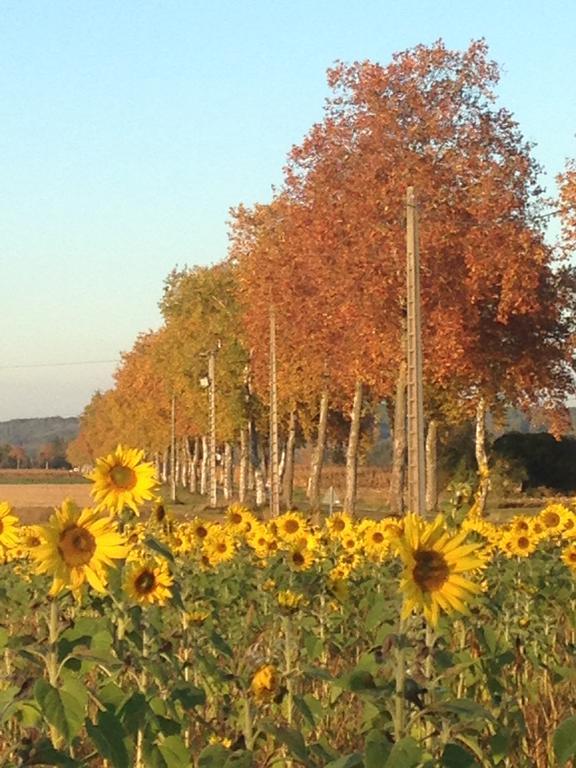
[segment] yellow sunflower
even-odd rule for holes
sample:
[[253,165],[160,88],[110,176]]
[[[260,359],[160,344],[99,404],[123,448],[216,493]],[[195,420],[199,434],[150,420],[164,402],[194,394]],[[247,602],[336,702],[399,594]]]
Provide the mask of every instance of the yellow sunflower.
[[267,665],[260,668],[254,675],[252,679],[250,688],[255,700],[258,702],[263,703],[271,699],[277,692],[279,685],[279,677],[278,672],[274,666]]
[[295,548],[287,552],[286,558],[289,568],[294,571],[305,571],[310,569],[313,565],[315,561],[315,557],[312,550],[305,548]]
[[164,605],[172,596],[171,588],[173,584],[173,579],[166,560],[143,559],[130,565],[127,569],[124,580],[124,588],[126,593],[136,602],[144,606],[154,604]]
[[531,535],[530,528],[528,531],[520,530],[511,530],[506,536],[506,551],[513,555],[521,557],[527,557],[536,550],[538,542],[538,536]]
[[389,540],[386,528],[380,523],[374,523],[363,530],[363,543],[366,554],[368,558],[377,562],[382,560],[387,554],[389,550]]
[[567,510],[567,513],[564,522],[563,528],[561,532],[561,537],[565,539],[572,539],[576,537],[576,516],[572,510]]
[[440,514],[432,523],[427,523],[414,513],[405,517],[403,536],[397,540],[398,551],[405,567],[400,586],[403,596],[402,618],[406,618],[414,611],[421,611],[431,627],[437,624],[441,609],[447,613],[454,611],[467,612],[466,601],[481,590],[480,586],[461,574],[481,568],[484,564],[478,553],[482,545],[477,543],[463,544],[467,531],[451,534],[446,530],[444,519]]
[[576,542],[573,542],[564,549],[562,553],[562,560],[573,573],[576,574]]
[[115,451],[107,456],[96,460],[96,467],[87,477],[94,482],[91,493],[97,505],[97,509],[107,509],[114,513],[119,513],[126,507],[132,509],[137,515],[141,505],[146,501],[155,499],[158,482],[154,465],[143,460],[145,453],[141,450],[125,448],[119,444]]
[[198,543],[202,543],[207,536],[209,531],[214,524],[206,520],[196,517],[189,523],[189,531],[192,538],[194,540]]
[[566,521],[570,514],[570,510],[562,504],[553,503],[544,508],[539,514],[537,518],[543,526],[545,534],[551,537],[558,535],[563,531]]
[[212,526],[202,543],[202,553],[208,558],[211,565],[213,566],[232,559],[234,557],[236,549],[236,543],[233,537],[223,528],[219,526]]
[[13,513],[12,515],[13,510],[11,506],[8,502],[0,502],[0,549],[10,549],[18,545],[19,541],[19,528],[18,530],[19,520]]
[[257,521],[248,508],[238,503],[236,503],[229,506],[225,513],[226,524],[229,530],[236,535],[241,535],[250,533],[256,525]]
[[346,534],[350,533],[353,527],[353,520],[349,514],[343,512],[341,513],[334,513],[326,518],[325,522],[325,526],[332,538],[338,538]]
[[128,552],[128,548],[122,535],[118,532],[114,521],[108,517],[101,517],[97,511],[89,508],[81,510],[72,500],[67,499],[55,511],[48,524],[36,526],[34,530],[40,540],[39,544],[29,549],[29,555],[35,563],[36,573],[47,573],[53,575],[53,583],[50,590],[50,595],[55,595],[64,589],[69,588],[78,596],[84,583],[88,582],[97,592],[106,592],[107,569],[114,565],[113,560],[126,558]]
[[532,523],[532,520],[525,515],[515,515],[511,520],[509,524],[510,531],[514,533],[522,533],[526,534],[530,532]]
[[292,541],[302,536],[307,530],[307,523],[304,517],[296,512],[287,512],[277,518],[274,522],[278,537],[287,542]]
[[291,612],[296,610],[305,603],[303,594],[294,592],[290,590],[284,590],[277,593],[277,601],[279,606]]

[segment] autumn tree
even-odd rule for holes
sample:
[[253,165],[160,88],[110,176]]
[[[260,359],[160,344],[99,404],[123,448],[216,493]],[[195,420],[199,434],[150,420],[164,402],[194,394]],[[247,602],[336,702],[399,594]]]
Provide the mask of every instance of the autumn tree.
[[[405,193],[408,186],[416,187],[421,221],[421,271],[426,379],[461,403],[463,412],[481,411],[502,398],[510,402],[547,399],[557,403],[570,389],[568,341],[572,326],[572,272],[558,269],[542,235],[537,165],[510,112],[496,105],[497,65],[488,59],[486,44],[479,40],[462,52],[448,51],[442,42],[397,54],[387,67],[369,62],[337,65],[327,73],[332,95],[326,102],[325,117],[290,154],[283,189],[266,213],[274,219],[259,242],[259,261],[250,268],[252,297],[271,295],[285,307],[293,347],[305,348],[314,338],[330,366],[334,386],[352,402],[354,393],[368,386],[376,399],[393,395],[395,373],[403,356],[403,327],[405,284]],[[254,301],[252,313],[263,312]]]
[[26,451],[22,446],[18,445],[12,445],[10,449],[9,455],[14,461],[18,470],[22,467],[23,463],[27,461],[28,457]]

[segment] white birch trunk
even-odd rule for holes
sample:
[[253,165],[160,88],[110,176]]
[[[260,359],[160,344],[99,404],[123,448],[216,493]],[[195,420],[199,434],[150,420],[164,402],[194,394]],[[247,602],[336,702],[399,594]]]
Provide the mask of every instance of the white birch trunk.
[[436,512],[438,503],[437,455],[437,448],[438,426],[436,419],[431,419],[428,426],[426,441],[426,458],[425,462],[426,474],[426,510],[428,514],[432,515]]
[[321,397],[317,440],[311,465],[310,474],[308,484],[307,495],[312,509],[318,508],[320,499],[320,483],[325,451],[328,414],[328,393],[324,391]]
[[224,445],[223,468],[223,492],[224,498],[227,502],[232,498],[233,492],[233,455],[231,443],[226,441]]
[[209,459],[208,437],[204,434],[202,437],[202,453],[200,471],[200,486],[199,490],[201,495],[206,495],[208,490],[208,481]]
[[399,369],[396,392],[394,413],[392,469],[390,482],[389,499],[390,509],[394,515],[402,516],[405,510],[404,501],[404,491],[406,472],[406,452],[407,446],[406,423],[406,363],[402,361]]
[[249,458],[248,443],[248,431],[245,427],[240,430],[240,446],[239,469],[239,482],[238,495],[240,503],[245,503],[247,497],[248,483]]
[[286,457],[285,471],[283,477],[283,500],[287,510],[291,509],[293,502],[294,468],[296,436],[297,413],[294,407],[290,413],[290,417],[286,447],[285,453]]
[[361,408],[362,410],[363,387],[362,383],[359,379],[356,383],[353,404],[351,414],[350,428],[346,459],[346,488],[344,504],[344,511],[353,516],[355,511],[357,484],[358,447],[359,443]]

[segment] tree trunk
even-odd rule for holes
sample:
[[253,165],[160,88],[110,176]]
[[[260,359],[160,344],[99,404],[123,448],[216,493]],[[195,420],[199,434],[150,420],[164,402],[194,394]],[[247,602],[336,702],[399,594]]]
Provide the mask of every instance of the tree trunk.
[[165,484],[169,478],[169,473],[168,469],[169,465],[169,454],[170,452],[168,447],[163,453],[162,457],[161,481]]
[[209,460],[208,437],[204,434],[202,437],[202,454],[200,472],[200,488],[199,490],[201,495],[206,495],[208,488],[208,468]]
[[312,509],[316,509],[319,507],[320,495],[320,482],[322,469],[323,465],[326,440],[328,413],[328,393],[324,391],[321,397],[317,441],[311,465],[310,475],[308,483],[307,495]]
[[405,361],[401,361],[399,369],[396,392],[394,412],[392,468],[390,483],[389,498],[390,509],[394,515],[402,516],[405,510],[404,503],[404,491],[406,472],[406,453],[407,447],[406,424],[406,380],[407,374]]
[[232,498],[233,492],[233,456],[231,442],[225,442],[224,446],[223,469],[223,492],[224,498],[227,502]]
[[188,482],[188,487],[191,493],[197,493],[198,468],[200,449],[200,439],[196,436],[194,439],[194,447],[190,463],[190,468]]
[[245,503],[247,495],[248,485],[248,467],[249,463],[248,440],[248,429],[245,427],[240,430],[240,446],[239,469],[239,483],[238,494],[240,503]]
[[296,435],[297,413],[295,408],[291,409],[285,455],[286,459],[285,468],[283,478],[283,499],[286,509],[291,509],[293,502],[294,468]]
[[255,498],[256,507],[262,507],[266,502],[266,485],[265,481],[266,477],[266,463],[263,455],[261,455],[260,461],[257,466],[254,467]]
[[363,394],[363,383],[358,379],[356,383],[352,409],[349,436],[346,459],[346,488],[344,504],[344,511],[353,516],[355,511],[357,484],[358,449],[360,432],[360,422]]
[[425,463],[426,471],[426,511],[431,515],[437,511],[438,498],[437,467],[437,441],[438,425],[436,419],[431,419],[429,423],[426,439],[426,459]]
[[487,499],[490,488],[490,483],[488,463],[486,448],[486,403],[483,397],[480,397],[477,407],[476,416],[475,445],[475,454],[478,467],[479,481],[479,485],[475,501],[473,506],[474,512],[477,516],[484,516]]

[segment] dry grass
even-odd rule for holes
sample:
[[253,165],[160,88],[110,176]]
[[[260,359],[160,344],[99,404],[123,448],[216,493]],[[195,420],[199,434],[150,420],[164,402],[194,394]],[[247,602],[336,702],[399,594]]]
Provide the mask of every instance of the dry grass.
[[90,492],[91,485],[75,483],[63,483],[59,484],[49,483],[44,484],[35,483],[33,484],[1,484],[0,489],[0,501],[7,501],[12,505],[22,522],[31,523],[46,519],[53,508],[61,504],[64,499],[71,498],[81,506],[90,506],[91,501]]

